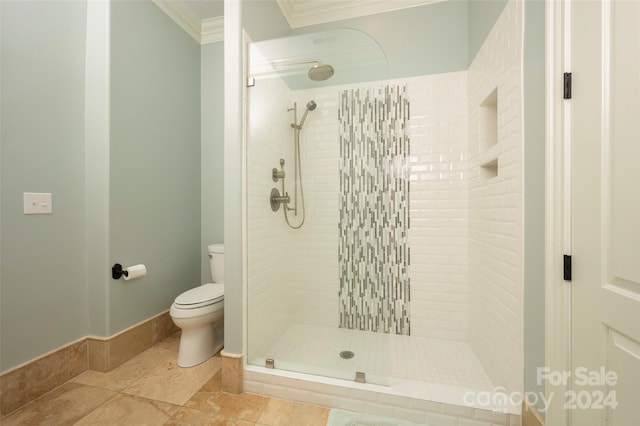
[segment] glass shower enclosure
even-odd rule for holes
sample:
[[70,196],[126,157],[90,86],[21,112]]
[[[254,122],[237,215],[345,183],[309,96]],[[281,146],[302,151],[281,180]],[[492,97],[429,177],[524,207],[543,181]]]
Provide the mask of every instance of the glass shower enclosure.
[[354,30],[342,29],[250,44],[250,75],[255,85],[249,89],[249,125],[247,142],[248,270],[248,363],[349,380],[360,379],[372,383],[387,383],[389,374],[382,367],[389,363],[389,335],[409,335],[409,293],[407,232],[408,222],[408,138],[405,133],[409,101],[403,88],[386,84],[388,69],[385,56],[377,43],[366,34]]
[[[501,81],[497,71],[481,62],[492,60],[491,52],[499,51],[504,64],[519,64],[519,46],[498,34],[487,42],[495,44],[467,70],[391,79],[386,54],[371,36],[349,28],[250,43],[246,150],[247,364],[377,385],[412,397],[464,405],[463,395],[468,391],[521,390],[520,359],[500,363],[508,350],[495,351],[501,343],[517,352],[520,315],[516,305],[520,297],[518,251],[505,252],[505,241],[518,241],[519,196],[516,190],[520,171],[518,133],[502,134],[498,122],[507,104],[512,123],[519,118],[519,90],[501,91]],[[498,157],[502,149],[511,153],[509,157]],[[499,158],[509,158],[512,163],[498,163]],[[508,72],[520,75],[517,66]]]

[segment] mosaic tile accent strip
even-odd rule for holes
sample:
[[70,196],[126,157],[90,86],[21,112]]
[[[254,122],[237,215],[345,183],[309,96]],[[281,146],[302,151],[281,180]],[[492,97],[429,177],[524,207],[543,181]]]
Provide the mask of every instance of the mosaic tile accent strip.
[[340,93],[340,104],[338,113],[340,137],[340,207],[338,256],[340,281],[339,296],[339,327],[385,333],[410,335],[410,280],[408,272],[410,257],[408,241],[409,217],[409,186],[408,159],[410,147],[408,133],[409,103],[406,86],[385,86],[381,88],[346,90]]

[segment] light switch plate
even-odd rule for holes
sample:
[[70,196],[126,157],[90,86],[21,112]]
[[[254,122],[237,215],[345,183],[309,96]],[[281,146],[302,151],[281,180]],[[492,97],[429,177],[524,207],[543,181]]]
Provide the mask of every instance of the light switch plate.
[[52,214],[52,193],[24,193],[24,214]]

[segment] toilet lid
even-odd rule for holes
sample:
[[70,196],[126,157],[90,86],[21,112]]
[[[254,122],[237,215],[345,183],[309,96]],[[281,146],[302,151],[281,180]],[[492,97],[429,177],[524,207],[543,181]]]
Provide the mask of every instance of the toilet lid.
[[224,299],[224,284],[218,283],[208,283],[189,290],[179,295],[175,300],[175,304],[180,307],[186,309],[204,306],[217,302]]

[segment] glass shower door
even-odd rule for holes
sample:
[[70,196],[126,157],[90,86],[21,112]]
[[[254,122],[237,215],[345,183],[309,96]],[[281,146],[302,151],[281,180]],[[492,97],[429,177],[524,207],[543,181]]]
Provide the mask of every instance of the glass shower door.
[[248,89],[247,186],[248,242],[248,364],[351,380],[363,378],[367,383],[388,383],[386,368],[393,357],[389,341],[410,333],[407,231],[408,221],[408,176],[407,172],[408,137],[405,133],[409,107],[405,88],[388,85],[386,57],[376,42],[361,32],[345,29],[250,44],[250,74],[256,84]]

